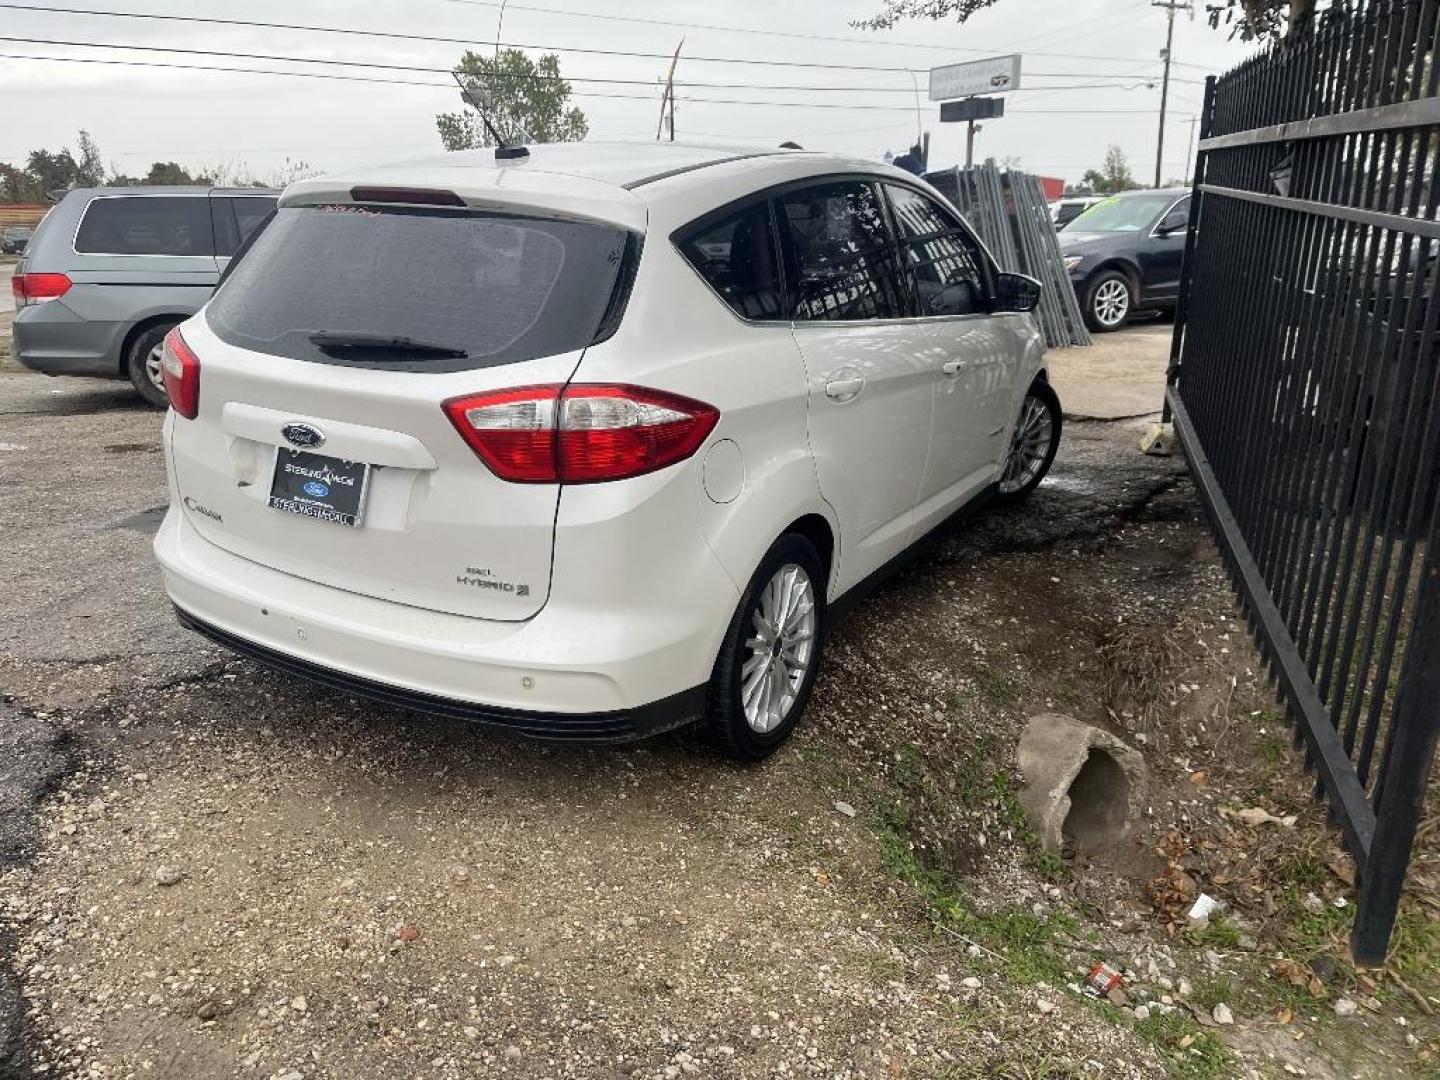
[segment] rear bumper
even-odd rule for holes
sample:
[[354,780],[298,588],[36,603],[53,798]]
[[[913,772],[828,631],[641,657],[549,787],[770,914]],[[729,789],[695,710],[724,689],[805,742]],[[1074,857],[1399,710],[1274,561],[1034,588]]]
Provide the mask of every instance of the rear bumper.
[[116,378],[121,376],[119,352],[129,325],[117,322],[98,322],[84,319],[65,306],[62,299],[24,307],[17,313],[13,327],[13,345],[16,359],[25,367],[43,374]]
[[154,541],[167,591],[184,624],[235,651],[319,682],[399,706],[502,726],[533,736],[624,742],[701,719],[715,655],[715,638],[728,622],[736,601],[733,587],[716,565],[716,581],[691,581],[687,604],[675,606],[670,592],[655,594],[656,609],[649,615],[564,605],[554,595],[539,614],[525,621],[503,622],[430,611],[340,590],[265,567],[222,550],[200,535],[173,503]]
[[550,713],[495,707],[431,694],[372,680],[306,661],[231,634],[176,606],[179,623],[233,652],[310,681],[388,705],[450,718],[502,727],[528,737],[589,742],[629,742],[700,720],[704,713],[707,688],[702,685],[635,709],[600,713]]

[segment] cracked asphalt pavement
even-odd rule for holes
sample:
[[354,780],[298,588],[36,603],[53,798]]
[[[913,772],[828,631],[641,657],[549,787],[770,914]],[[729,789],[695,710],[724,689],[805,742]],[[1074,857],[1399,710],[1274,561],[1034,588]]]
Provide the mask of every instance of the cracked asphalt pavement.
[[[804,725],[792,750],[751,771],[716,761],[678,737],[615,751],[550,747],[363,704],[236,660],[177,625],[149,550],[166,498],[159,418],[123,384],[0,372],[0,693],[0,874],[11,871],[11,927],[27,927],[24,945],[0,936],[0,952],[23,959],[0,973],[0,1076],[36,1067],[111,1076],[465,1076],[482,1069],[522,1075],[681,1075],[721,1065],[732,1074],[884,1075],[916,1053],[939,1069],[948,1050],[948,977],[897,944],[895,900],[862,822],[836,812],[817,777],[846,739],[823,715]],[[1135,451],[1144,423],[1071,423],[1053,473],[1027,507],[988,511],[969,526],[945,531],[918,554],[923,566],[965,567],[989,555],[1082,549],[1136,516],[1194,515],[1181,464]],[[1149,1049],[1080,1019],[1047,1032],[1054,1045],[1128,1061],[1115,1075],[1160,1075]],[[944,991],[940,998],[875,973],[903,960]],[[863,604],[844,633],[851,650],[870,632]],[[16,969],[24,968],[29,1020],[17,1000]],[[1030,991],[995,987],[997,1007]],[[935,701],[949,676],[937,660]]]

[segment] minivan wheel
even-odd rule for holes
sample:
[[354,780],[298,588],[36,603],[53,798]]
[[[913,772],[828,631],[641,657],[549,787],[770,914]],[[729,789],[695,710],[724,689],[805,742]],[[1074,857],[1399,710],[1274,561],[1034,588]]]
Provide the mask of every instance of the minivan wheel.
[[1047,474],[1054,460],[1059,445],[1062,422],[1061,406],[1057,395],[1047,382],[1037,379],[1030,387],[1023,402],[997,488],[996,501],[1005,503],[1022,501],[1035,489]]
[[727,756],[752,761],[766,758],[787,739],[805,708],[817,673],[824,627],[825,585],[819,556],[811,541],[797,534],[787,534],[777,541],[762,560],[733,617],[712,673],[706,727],[710,741]]
[[164,338],[175,324],[166,323],[150,327],[141,332],[131,343],[126,362],[126,371],[128,378],[147,403],[154,407],[163,409],[168,407],[168,398],[164,388],[161,366]]
[[1095,275],[1090,281],[1086,289],[1084,308],[1085,320],[1090,329],[1099,332],[1108,332],[1118,330],[1126,324],[1134,306],[1131,282],[1126,274],[1118,270],[1108,270]]

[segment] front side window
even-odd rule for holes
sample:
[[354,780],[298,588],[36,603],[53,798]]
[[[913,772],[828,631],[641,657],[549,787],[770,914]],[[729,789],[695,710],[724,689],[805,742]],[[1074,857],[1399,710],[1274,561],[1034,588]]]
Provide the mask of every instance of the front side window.
[[960,224],[925,195],[905,187],[886,185],[894,212],[903,261],[915,284],[920,316],[949,316],[979,313],[988,310],[978,251]]
[[683,256],[737,315],[750,320],[782,319],[782,292],[776,251],[772,235],[770,201],[762,199],[693,232],[678,245]]
[[851,321],[900,317],[906,313],[883,204],[877,185],[858,181],[837,181],[791,191],[782,196],[783,228],[794,264],[790,317],[799,321]]
[[89,204],[75,238],[75,252],[83,254],[174,256],[213,256],[214,248],[208,199],[203,196],[118,196],[96,198]]

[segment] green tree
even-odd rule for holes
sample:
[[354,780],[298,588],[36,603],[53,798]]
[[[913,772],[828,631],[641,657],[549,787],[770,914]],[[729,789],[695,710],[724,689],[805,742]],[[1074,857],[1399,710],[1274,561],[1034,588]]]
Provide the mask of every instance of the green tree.
[[193,176],[183,167],[175,162],[158,162],[153,162],[148,173],[141,183],[149,185],[208,185],[211,181],[209,177],[202,174]]
[[[1313,25],[1317,0],[1211,0],[1205,5],[1211,26],[1227,25],[1232,33],[1246,40],[1277,36],[1290,32],[1303,32]],[[997,0],[882,0],[882,9],[870,18],[853,22],[854,27],[868,29],[889,29],[906,20],[917,19],[938,20],[952,18],[961,23],[995,4]]]
[[77,140],[78,157],[76,164],[78,186],[95,187],[103,185],[105,181],[105,170],[98,145],[88,131],[82,128],[78,133]]
[[1107,150],[1101,169],[1090,169],[1083,174],[1082,184],[1098,194],[1112,194],[1140,187],[1133,174],[1123,151],[1117,145],[1110,145]]
[[[536,63],[520,50],[503,49],[494,57],[467,51],[455,71],[467,85],[481,90],[490,104],[486,115],[506,140],[545,142],[578,141],[588,135],[588,123],[581,109],[567,106],[571,93],[570,84],[561,78],[558,56],[544,53]],[[493,141],[477,113],[468,110],[436,115],[437,128],[445,149],[452,151],[494,145]]]

